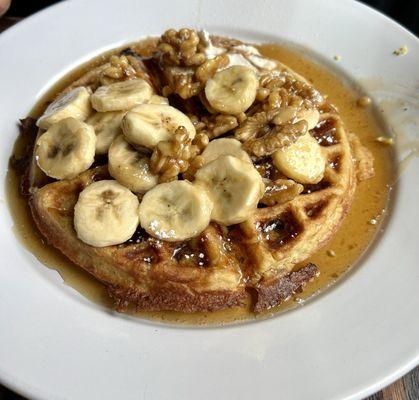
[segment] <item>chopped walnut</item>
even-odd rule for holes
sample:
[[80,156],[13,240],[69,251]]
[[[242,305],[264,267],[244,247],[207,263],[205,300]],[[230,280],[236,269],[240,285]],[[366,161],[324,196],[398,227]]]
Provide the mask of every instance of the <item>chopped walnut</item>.
[[184,178],[192,182],[196,173],[200,168],[204,166],[205,162],[205,159],[200,155],[198,155],[190,161],[188,169],[183,173]]
[[[288,91],[294,96],[300,97],[303,101],[305,108],[313,108],[320,105],[320,104],[324,103],[324,99],[322,95],[313,87],[306,83],[302,81],[297,80],[293,77],[290,76],[286,81],[283,88]],[[291,102],[287,103],[292,105]]]
[[186,66],[200,66],[206,59],[204,52],[199,52],[198,47],[200,43],[200,39],[196,31],[185,28],[178,30],[172,29],[167,30],[161,37],[157,45],[157,47],[160,53],[160,57],[162,62],[167,65]]
[[110,65],[104,69],[101,73],[99,78],[102,85],[107,85],[117,81],[132,79],[137,77],[137,72],[131,64],[127,57],[124,55],[120,56],[114,55],[110,57]]
[[200,132],[204,130],[206,126],[206,123],[201,120],[197,115],[192,114],[188,114],[188,116],[195,128],[196,132]]
[[216,138],[232,130],[238,126],[238,122],[236,117],[232,115],[223,115],[216,115],[206,116],[199,118],[194,115],[190,116],[192,122],[196,128],[197,132],[201,132],[206,134],[210,139]]
[[151,168],[153,173],[159,175],[159,182],[168,182],[176,179],[179,174],[187,171],[190,166],[190,161],[192,160],[204,150],[209,141],[207,136],[203,134],[198,134],[192,142],[186,129],[182,126],[179,126],[170,140],[159,142],[155,148],[151,157]]
[[171,29],[163,34],[157,45],[158,51],[155,55],[159,60],[168,84],[164,88],[164,94],[168,95],[173,93],[177,94],[184,99],[188,99],[200,93],[208,79],[210,79],[218,70],[227,66],[229,62],[229,57],[225,54],[218,55],[208,60],[205,55],[204,50],[207,45],[206,38],[201,35],[201,38],[195,31],[187,29],[182,29],[178,31]]
[[197,80],[204,84],[206,83],[208,79],[212,78],[218,70],[227,66],[229,62],[229,57],[225,54],[223,54],[207,60],[197,68],[195,72],[195,76]]
[[249,153],[259,157],[261,157],[273,154],[278,149],[289,146],[306,133],[308,129],[307,123],[304,119],[295,123],[285,124],[280,126],[276,126],[263,136],[256,138],[247,140],[243,145],[243,149]]
[[311,108],[318,106],[324,102],[323,98],[317,91],[307,84],[297,80],[287,72],[283,71],[280,75],[273,73],[268,73],[261,75],[259,88],[256,97],[257,100],[262,103],[262,110],[269,111],[281,107],[291,106],[301,108]]
[[192,143],[193,146],[196,146],[197,154],[200,154],[206,147],[209,143],[209,137],[204,133],[198,133],[193,140]]
[[278,179],[274,181],[267,180],[265,187],[265,193],[263,197],[260,202],[268,206],[273,206],[277,204],[282,204],[292,200],[301,193],[304,189],[303,185],[299,184],[292,180],[286,179]]
[[191,74],[172,74],[171,77],[169,72],[169,84],[163,87],[162,94],[166,97],[174,93],[179,95],[183,99],[188,99],[200,93],[203,87],[201,83],[195,80],[194,76]]
[[275,177],[277,170],[273,164],[271,159],[269,158],[271,157],[264,157],[266,158],[261,158],[257,160],[253,163],[255,168],[264,180],[268,180],[269,181],[274,179],[277,177]]

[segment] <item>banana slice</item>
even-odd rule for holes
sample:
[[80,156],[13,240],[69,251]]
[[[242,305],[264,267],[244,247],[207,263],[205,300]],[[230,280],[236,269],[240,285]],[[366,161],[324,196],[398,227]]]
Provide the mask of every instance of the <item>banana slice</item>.
[[138,198],[125,187],[113,180],[104,180],[90,184],[80,194],[74,209],[74,226],[80,240],[92,246],[99,247],[111,246],[125,242],[132,237],[139,223],[139,203]]
[[301,137],[294,143],[289,146],[276,151],[272,156],[274,165],[283,173],[288,177],[302,184],[314,184],[320,182],[323,177],[325,169],[326,161],[322,153],[322,149],[315,139],[308,133]]
[[115,83],[106,86],[102,86],[97,89],[91,97],[91,102],[94,109],[100,112],[128,110],[137,105],[147,102],[151,97],[153,93],[152,87],[143,79],[134,79]]
[[210,196],[214,203],[211,219],[223,225],[230,225],[240,223],[248,219],[256,209],[258,201],[262,197],[264,185],[261,176],[253,166],[249,163],[229,155],[224,155],[207,164],[197,171],[195,175],[195,181],[197,185],[206,187]]
[[83,121],[87,118],[92,111],[90,101],[90,91],[84,87],[78,87],[61,96],[49,105],[42,116],[37,121],[37,126],[42,129],[47,130],[51,125],[56,123],[63,119],[70,117]]
[[169,105],[169,100],[165,97],[157,95],[152,95],[150,99],[149,99],[147,103],[150,104],[154,104]]
[[43,134],[39,138],[36,143],[34,152],[37,163],[40,168],[47,175],[53,178],[60,179],[69,179],[88,169],[94,161],[95,152],[96,136],[93,127],[79,120],[70,117],[62,120],[52,126]]
[[145,194],[140,205],[140,224],[149,234],[157,238],[169,241],[181,241],[195,236],[200,233],[208,226],[213,205],[206,192],[200,188],[193,185],[187,181],[171,181],[173,182],[159,184]]
[[238,114],[247,110],[251,105],[254,102],[259,83],[256,73],[250,68],[239,64],[217,72],[214,77],[208,80],[205,89],[205,94],[208,101],[213,108],[221,113],[232,114]]
[[319,121],[320,115],[318,109],[305,109],[298,111],[297,107],[290,107],[286,108],[282,110],[277,114],[273,120],[274,124],[280,125],[291,122],[289,121],[297,122],[301,120],[305,120],[308,125],[308,130],[315,128]]
[[108,151],[111,144],[115,137],[122,133],[121,126],[121,121],[125,113],[120,111],[115,112],[109,112],[103,113],[97,112],[87,119],[86,123],[93,126],[96,136],[96,154],[106,154]]
[[136,193],[143,193],[155,186],[158,182],[158,176],[151,173],[149,161],[149,158],[135,150],[125,139],[123,135],[120,135],[113,141],[108,154],[108,167],[110,175],[120,183]]
[[168,105],[146,104],[142,104],[128,112],[123,119],[121,124],[123,132],[128,142],[137,147],[146,147],[152,149],[161,141],[168,140],[179,126],[185,127],[191,138],[195,138],[195,127],[187,116],[180,111],[173,107]]
[[243,150],[241,142],[236,139],[230,138],[222,138],[213,140],[209,143],[201,155],[204,159],[206,164],[216,159],[221,156],[226,155],[230,155],[240,159],[247,162],[251,163],[251,160],[247,152]]

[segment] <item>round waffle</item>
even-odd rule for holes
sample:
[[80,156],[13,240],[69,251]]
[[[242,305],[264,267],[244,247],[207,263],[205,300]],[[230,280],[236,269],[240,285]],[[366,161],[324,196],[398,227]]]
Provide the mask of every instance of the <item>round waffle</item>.
[[[254,294],[253,310],[261,311],[279,304],[298,291],[319,273],[317,267],[310,264],[296,271],[295,267],[317,251],[335,233],[349,209],[356,185],[355,169],[349,136],[336,110],[324,100],[320,109],[320,122],[309,132],[317,141],[326,160],[326,169],[323,179],[317,184],[304,185],[304,191],[288,202],[272,206],[260,204],[249,219],[241,224],[225,227],[212,222],[199,236],[182,242],[167,242],[151,237],[140,227],[131,239],[120,245],[97,248],[87,245],[78,239],[73,226],[73,210],[80,192],[92,182],[109,178],[106,161],[96,160],[99,165],[70,180],[48,183],[37,179],[40,175],[34,161],[29,172],[32,183],[30,203],[34,219],[39,229],[52,245],[60,250],[75,263],[88,271],[105,284],[118,309],[123,311],[130,303],[142,310],[173,310],[187,312],[215,310],[242,305],[249,292]],[[150,81],[159,92],[162,88],[162,76],[151,69],[147,59],[135,58],[136,49],[141,48],[140,44],[127,51],[136,62],[134,66],[138,74]],[[105,57],[103,63],[90,70],[64,90],[80,85],[96,88],[98,77],[109,65]],[[296,80],[308,85],[306,80],[278,62],[278,70],[293,76]],[[275,168],[270,158],[254,161],[263,166],[262,170],[273,172]],[[240,44],[240,42],[217,38],[215,42],[222,45]],[[183,109],[190,107],[190,102],[184,101]],[[147,43],[147,53],[152,47],[151,41]],[[227,132],[224,136],[231,136],[234,132]]]

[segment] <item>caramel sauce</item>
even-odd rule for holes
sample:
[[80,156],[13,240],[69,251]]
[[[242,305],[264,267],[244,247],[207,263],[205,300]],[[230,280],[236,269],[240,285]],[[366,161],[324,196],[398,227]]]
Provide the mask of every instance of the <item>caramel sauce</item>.
[[[364,145],[373,153],[375,160],[375,178],[358,184],[352,206],[340,229],[328,244],[304,263],[312,262],[318,266],[321,272],[318,278],[306,286],[304,292],[277,307],[256,315],[250,309],[250,297],[245,308],[236,308],[209,313],[186,314],[177,312],[131,312],[136,317],[178,324],[199,325],[218,325],[268,317],[298,306],[331,286],[355,266],[361,264],[362,257],[381,228],[384,219],[388,212],[388,204],[391,188],[389,183],[393,181],[394,177],[392,148],[376,142],[374,138],[382,135],[385,130],[382,124],[370,108],[359,107],[356,102],[362,94],[357,92],[350,84],[342,82],[342,78],[295,50],[282,46],[270,44],[259,46],[260,51],[267,57],[278,59],[309,80],[322,94],[327,94],[329,101],[337,107],[343,120],[350,132],[356,132]],[[19,239],[42,263],[58,272],[65,283],[93,302],[105,307],[113,307],[102,284],[79,267],[75,265],[53,247],[48,245],[36,228],[32,219],[26,198],[19,194],[20,177],[13,169],[9,169],[7,176],[8,203],[15,223],[14,232]],[[88,69],[103,62],[104,55],[80,67],[59,81],[34,108],[30,115],[36,118],[41,114],[45,107],[59,92],[73,81],[84,74]],[[18,137],[13,154],[20,156],[25,146],[24,138]]]

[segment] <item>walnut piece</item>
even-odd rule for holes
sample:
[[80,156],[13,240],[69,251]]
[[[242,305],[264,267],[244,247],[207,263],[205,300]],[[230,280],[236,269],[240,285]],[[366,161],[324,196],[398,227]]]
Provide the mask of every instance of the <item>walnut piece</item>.
[[249,153],[257,157],[261,157],[273,154],[278,149],[289,146],[306,133],[308,129],[307,123],[304,119],[295,123],[284,124],[280,126],[276,126],[263,136],[256,138],[247,140],[243,145],[243,149]]
[[115,82],[129,79],[133,79],[137,77],[137,72],[131,64],[127,57],[124,55],[119,56],[115,55],[112,55],[109,61],[110,65],[103,70],[100,75],[99,80],[102,85],[108,85]]
[[183,28],[178,31],[174,29],[169,29],[162,35],[157,44],[157,47],[160,53],[160,61],[166,65],[185,66],[197,66],[202,64],[206,59],[205,54],[198,51],[198,46],[200,43],[200,39],[196,31],[187,28]]
[[195,80],[194,76],[191,74],[172,74],[166,72],[169,82],[169,84],[163,87],[162,94],[166,97],[174,93],[179,95],[183,99],[188,99],[194,96],[199,94],[203,88],[201,82]]
[[[177,176],[181,173],[185,173],[191,165],[191,161],[204,150],[209,141],[207,136],[203,134],[197,134],[193,141],[191,139],[186,129],[182,126],[179,126],[170,140],[159,142],[155,148],[151,157],[150,165],[153,173],[159,175],[159,182],[168,182],[177,179]],[[196,166],[197,162],[192,165]]]
[[[269,129],[268,124],[272,122],[273,118],[275,117],[278,112],[278,109],[274,109],[272,110],[259,112],[244,120],[240,126],[235,132],[235,137],[242,142],[251,139],[255,137],[261,133],[268,133]],[[265,129],[265,132],[261,132],[261,131]]]
[[274,181],[266,180],[265,187],[265,193],[263,197],[259,202],[268,206],[273,206],[278,204],[282,204],[292,200],[301,193],[304,189],[303,185],[299,184],[292,180],[286,179],[278,179]]
[[238,122],[236,116],[219,114],[220,115],[216,115],[204,116],[200,118],[195,115],[191,115],[190,118],[195,127],[197,132],[203,133],[209,137],[209,139],[213,139],[218,137],[232,130],[238,126]]
[[205,38],[199,37],[196,31],[184,28],[178,31],[171,29],[167,31],[163,34],[158,42],[157,47],[159,51],[156,56],[159,60],[159,64],[163,69],[167,84],[163,89],[166,96],[173,93],[177,94],[184,99],[188,99],[200,93],[204,87],[206,82],[220,69],[228,66],[229,58],[226,54],[219,55],[211,59],[207,59],[203,51],[206,47]]
[[229,62],[229,57],[225,54],[223,54],[207,60],[197,68],[195,72],[195,76],[197,80],[204,84],[208,81],[208,79],[212,78],[218,70],[227,66]]
[[299,108],[314,108],[324,103],[324,99],[317,91],[307,84],[297,80],[285,70],[280,75],[271,72],[261,75],[259,82],[260,83],[256,98],[260,104],[256,105],[266,111],[272,110],[276,108],[290,106]]
[[195,157],[190,161],[188,169],[183,173],[184,178],[190,181],[193,181],[196,173],[200,168],[204,166],[205,162],[205,159],[200,155],[198,155]]

